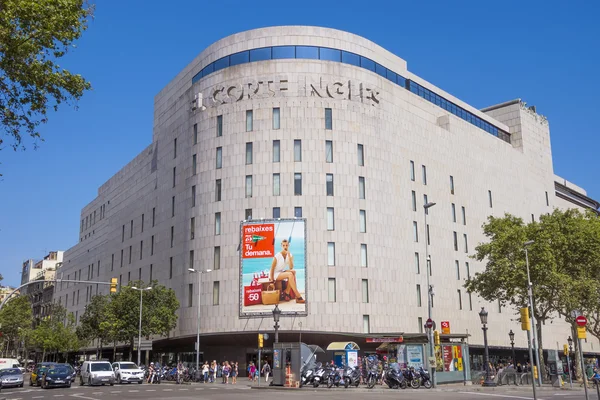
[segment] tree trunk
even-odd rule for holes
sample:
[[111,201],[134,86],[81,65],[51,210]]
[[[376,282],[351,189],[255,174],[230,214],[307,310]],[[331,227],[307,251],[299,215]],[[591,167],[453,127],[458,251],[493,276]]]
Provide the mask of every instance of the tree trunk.
[[134,352],[134,341],[133,337],[130,341],[130,348],[129,361],[132,361],[133,354]]
[[583,377],[580,362],[581,358],[580,357],[580,352],[581,350],[579,346],[579,341],[577,338],[577,329],[575,323],[571,323],[571,329],[572,333],[571,336],[573,339],[574,349],[573,358],[571,361],[573,368],[575,372],[575,376],[578,381],[582,380]]
[[46,351],[47,350],[43,349],[42,358],[42,362],[43,362],[45,361]]
[[536,327],[537,329],[538,342],[537,345],[539,356],[540,364],[539,368],[539,372],[541,375],[543,381],[546,380],[547,375],[546,366],[544,358],[544,355],[542,341],[542,325],[543,324],[538,321],[538,323]]
[[116,354],[117,342],[115,341],[113,341],[113,362],[116,362],[117,360]]
[[99,339],[99,355],[98,359],[102,359],[102,355],[103,345],[102,339]]

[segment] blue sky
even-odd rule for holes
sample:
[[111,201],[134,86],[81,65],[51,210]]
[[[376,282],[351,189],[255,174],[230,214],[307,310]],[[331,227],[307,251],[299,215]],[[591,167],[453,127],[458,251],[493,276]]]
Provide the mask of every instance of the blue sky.
[[65,107],[50,116],[50,122],[41,129],[45,140],[35,152],[30,144],[25,152],[15,152],[7,148],[0,151],[0,195],[0,272],[5,278],[3,285],[20,283],[20,264],[27,258],[39,259],[49,250],[66,250],[78,242],[80,209],[95,197],[98,187],[151,142],[154,96],[186,65],[207,46],[219,39],[236,32],[271,25],[316,25],[341,29],[366,37],[406,60],[409,70],[472,105],[479,108],[521,97],[550,120],[555,173],[587,189],[590,196],[600,200],[600,183],[593,167],[600,143],[597,126],[600,54],[598,50],[600,2],[520,1],[491,2],[475,1],[292,1],[209,1],[101,0],[96,6],[95,20],[74,49],[59,64],[86,77],[94,87],[78,104],[79,108]]

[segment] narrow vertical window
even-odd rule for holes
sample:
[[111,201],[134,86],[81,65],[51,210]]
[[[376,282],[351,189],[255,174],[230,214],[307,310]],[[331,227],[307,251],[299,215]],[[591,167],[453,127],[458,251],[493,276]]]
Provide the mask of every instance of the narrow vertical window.
[[455,224],[456,220],[456,208],[454,203],[453,204],[452,202],[451,207],[452,220]]
[[430,226],[428,223],[426,226],[426,236],[427,244],[429,245],[431,244],[430,239]]
[[301,162],[302,160],[302,147],[301,140],[297,139],[295,140],[294,141],[294,161],[297,162]]
[[194,269],[194,250],[190,250],[189,253],[189,269]]
[[365,233],[366,231],[366,210],[359,210],[359,232],[361,233]]
[[[115,270],[114,269],[114,254],[115,253],[111,254],[111,271]],[[62,281],[61,283],[61,288],[62,286]]]
[[152,212],[152,227],[156,226],[155,225],[156,209],[157,208],[153,207]]
[[415,181],[415,166],[414,161],[411,160],[410,163],[410,177],[411,181]]
[[357,146],[358,164],[359,166],[363,166],[365,165],[364,160],[364,148],[362,144],[358,144]]
[[250,221],[251,219],[252,221],[252,210],[251,208],[249,209],[245,209],[245,215],[244,220]]
[[414,242],[418,242],[418,226],[417,221],[413,221],[413,238]]
[[332,130],[332,109],[330,108],[325,108],[325,129],[328,130]]
[[452,174],[450,177],[450,192],[453,196],[455,194],[454,191],[454,180]]
[[421,289],[421,285],[419,284],[416,285],[417,302],[417,306],[420,307],[422,306],[422,300]]
[[462,303],[462,299],[461,290],[459,290],[461,289],[457,290],[458,302],[459,310],[462,310],[463,308]]
[[426,185],[427,185],[427,173],[426,166],[424,165],[422,165],[422,176],[423,184]]
[[139,259],[142,260],[143,256],[143,240],[141,240],[140,243],[140,248]]
[[328,266],[335,266],[335,243],[331,242],[327,242],[327,258]]
[[172,203],[171,205],[172,217],[176,216],[175,215],[175,196],[172,196]]
[[273,207],[272,211],[273,218],[280,218],[280,207]]
[[222,188],[221,179],[217,179],[215,182],[215,201],[217,202],[221,201],[221,196]]
[[363,315],[363,333],[370,333],[370,320],[369,315]]
[[489,207],[491,208],[493,207],[492,192],[493,191],[489,190],[488,191]]
[[253,143],[251,142],[247,142],[246,145],[246,165],[251,165],[253,162]]
[[198,143],[198,127],[196,122],[193,126],[193,143],[194,145]]
[[368,257],[367,244],[362,243],[360,248],[361,252],[361,267],[368,267]]
[[154,255],[154,251],[155,237],[153,234],[151,237],[151,256]]
[[218,212],[216,213],[215,214],[215,235],[220,235],[221,233],[221,214],[222,213]]
[[368,279],[362,279],[362,302],[365,303],[369,303],[369,296]]
[[547,190],[545,193],[546,205],[549,206],[549,196]]
[[420,274],[420,257],[418,252],[416,252],[414,253],[415,265],[415,269],[417,274]]
[[466,273],[467,275],[467,279],[470,279],[470,269],[469,262],[465,262]]
[[326,195],[328,196],[332,196],[334,195],[334,191],[333,174],[326,174]]
[[124,242],[125,232],[125,225],[123,225],[122,228],[122,242]]
[[169,260],[169,279],[172,279],[173,275],[173,257],[170,257]]
[[245,197],[247,198],[251,198],[252,196],[252,175],[246,175],[245,182]]
[[365,179],[364,177],[359,176],[358,181],[359,185],[359,199],[364,199],[366,198]]
[[188,285],[188,307],[192,307],[193,305],[193,291],[194,293],[193,284],[191,283],[189,284]]
[[172,174],[172,187],[175,187],[176,185],[176,167],[173,167]]
[[174,246],[174,226],[171,226],[170,235],[170,247],[173,248]]
[[141,232],[144,232],[145,216],[144,212],[141,217]]
[[300,173],[295,173],[294,176],[294,195],[298,196],[301,195],[302,195],[302,174]]
[[251,110],[247,110],[246,113],[246,132],[251,132],[253,129],[253,111]]
[[151,284],[153,277],[153,264],[150,264],[149,271],[149,281]]
[[454,250],[457,251],[458,251],[458,244],[457,233],[455,230],[453,233],[453,238]]
[[294,216],[297,218],[302,218],[302,207],[294,207]]
[[276,130],[280,129],[280,108],[273,108],[272,113],[273,111],[273,129]]
[[[424,205],[428,204],[428,198],[427,194],[424,194],[423,197],[423,203]],[[429,215],[429,208],[425,208],[425,214],[428,215]]]
[[462,216],[462,221],[463,225],[466,225],[466,210],[464,206],[462,208],[461,206]]
[[418,331],[419,333],[423,333],[424,326],[422,317],[418,317]]
[[219,305],[220,295],[220,282],[218,281],[214,281],[213,284],[213,305]]
[[196,205],[196,185],[193,185],[191,189],[191,207],[195,207]]
[[175,138],[173,142],[173,151],[174,157],[172,158],[176,158],[177,156],[177,138]]
[[195,237],[195,217],[192,217],[190,220],[190,238],[192,241]]
[[217,147],[216,150],[216,169],[221,169],[222,167],[222,147]]
[[274,173],[273,176],[273,196],[280,196],[280,174],[278,173]]
[[327,210],[327,230],[332,231],[335,229],[334,218],[334,208],[332,207],[328,207]]
[[464,235],[463,233],[464,243],[464,252],[467,253],[468,253],[468,240],[466,232]]
[[223,117],[222,115],[218,115],[217,117],[216,130],[216,135],[217,137],[221,137],[223,134]]
[[196,175],[197,173],[197,154],[193,154],[192,159],[192,175]]
[[279,163],[280,161],[280,140],[273,140],[273,162],[275,163]]
[[214,249],[214,258],[213,269],[215,270],[219,270],[220,268],[220,261],[221,257],[219,256],[221,255],[220,248],[221,250],[220,246],[215,246]]
[[131,220],[130,225],[130,238],[134,237],[133,236],[134,228],[134,222],[135,221]]
[[120,268],[122,268],[124,264],[124,249],[121,249],[120,266]]
[[328,301],[331,302],[336,302],[336,279],[334,278],[328,278]]
[[129,248],[129,253],[128,264],[131,264],[132,262],[132,245],[130,245]]
[[457,280],[460,280],[460,264],[458,260],[455,260],[455,264],[456,276]]
[[325,143],[325,159],[326,163],[333,163],[333,142],[329,140],[326,140]]
[[412,209],[413,211],[417,211],[416,193],[415,191],[411,191]]

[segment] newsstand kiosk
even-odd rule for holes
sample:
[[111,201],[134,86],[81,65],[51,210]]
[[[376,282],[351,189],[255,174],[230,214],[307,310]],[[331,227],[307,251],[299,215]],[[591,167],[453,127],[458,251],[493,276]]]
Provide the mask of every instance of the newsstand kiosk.
[[314,364],[316,360],[316,352],[324,353],[320,347],[311,345],[309,346],[300,342],[293,342],[289,343],[274,343],[273,348],[273,378],[270,384],[274,386],[286,386],[287,379],[287,386],[295,386],[296,382],[299,382],[302,368],[307,364]]

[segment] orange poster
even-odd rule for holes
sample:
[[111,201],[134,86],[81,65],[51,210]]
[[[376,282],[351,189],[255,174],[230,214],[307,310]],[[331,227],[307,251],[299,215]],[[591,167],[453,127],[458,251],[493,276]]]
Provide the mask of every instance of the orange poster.
[[243,251],[242,258],[255,258],[274,257],[274,224],[253,224],[251,225],[247,225],[243,227]]

